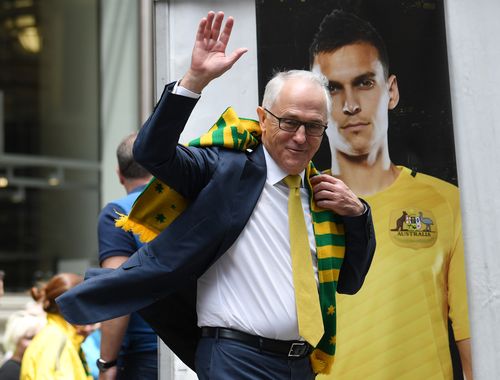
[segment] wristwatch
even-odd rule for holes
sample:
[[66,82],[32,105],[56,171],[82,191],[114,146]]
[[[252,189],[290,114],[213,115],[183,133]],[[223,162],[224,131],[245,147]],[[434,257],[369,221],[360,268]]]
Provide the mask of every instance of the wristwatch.
[[96,364],[100,372],[105,372],[110,368],[117,365],[117,361],[116,359],[111,361],[106,361],[100,358],[98,358],[96,362]]

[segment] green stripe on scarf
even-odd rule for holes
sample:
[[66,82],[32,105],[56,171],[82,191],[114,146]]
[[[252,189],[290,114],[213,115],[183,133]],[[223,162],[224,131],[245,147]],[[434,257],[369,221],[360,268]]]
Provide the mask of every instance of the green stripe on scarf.
[[336,246],[344,246],[345,244],[345,236],[343,235],[327,234],[323,234],[321,235],[316,235],[316,245],[320,247],[333,245]]
[[[314,229],[318,260],[318,267],[320,280],[319,291],[325,334],[311,354],[311,364],[315,373],[329,373],[334,360],[336,337],[336,305],[335,298],[338,276],[342,263],[345,251],[345,242],[342,218],[330,211],[318,208],[314,203],[312,197],[312,187],[309,179],[313,176],[319,174],[311,162],[306,170],[307,186],[309,192],[310,206]],[[180,214],[188,205],[187,201],[179,194],[155,177],[137,199],[129,215],[121,215],[115,225],[139,235],[141,240],[145,242],[152,240]],[[258,122],[250,119],[239,118],[230,106],[207,133],[199,138],[191,141],[188,145],[197,147],[216,146],[243,151],[257,147],[260,143],[261,130]]]
[[327,258],[319,259],[318,262],[318,270],[326,270],[334,268],[340,268],[342,264],[344,258],[340,258],[332,257],[331,258]]
[[328,210],[323,210],[325,211],[316,212],[312,215],[314,224],[315,223],[320,223],[329,221],[330,222],[338,223],[342,223],[342,217],[336,214],[335,214]]

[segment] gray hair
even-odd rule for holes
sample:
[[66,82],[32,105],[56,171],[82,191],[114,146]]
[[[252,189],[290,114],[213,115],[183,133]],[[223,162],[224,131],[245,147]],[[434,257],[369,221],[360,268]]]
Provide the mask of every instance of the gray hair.
[[327,109],[327,115],[330,115],[332,106],[332,102],[328,88],[328,81],[325,76],[318,72],[314,72],[303,70],[289,70],[275,73],[272,78],[267,84],[265,88],[262,104],[262,107],[270,109],[280,93],[285,82],[291,79],[303,79],[319,86],[324,92]]

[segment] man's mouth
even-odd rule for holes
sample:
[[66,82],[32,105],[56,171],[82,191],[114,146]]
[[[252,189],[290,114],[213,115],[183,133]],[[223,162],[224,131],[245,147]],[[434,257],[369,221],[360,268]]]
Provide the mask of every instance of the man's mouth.
[[359,131],[363,129],[367,126],[369,125],[369,123],[363,122],[351,122],[347,124],[346,124],[341,127],[341,129],[350,131],[354,132]]
[[299,148],[288,147],[287,149],[292,152],[295,153],[301,153],[305,152],[305,149]]

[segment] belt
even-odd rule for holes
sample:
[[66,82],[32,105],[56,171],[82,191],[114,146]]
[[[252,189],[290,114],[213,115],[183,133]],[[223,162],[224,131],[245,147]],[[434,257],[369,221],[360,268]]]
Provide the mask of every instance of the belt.
[[227,328],[215,327],[202,327],[202,337],[206,337],[233,340],[241,342],[265,352],[279,355],[291,359],[299,359],[308,356],[312,351],[312,346],[304,341],[290,341],[276,340],[262,337]]

